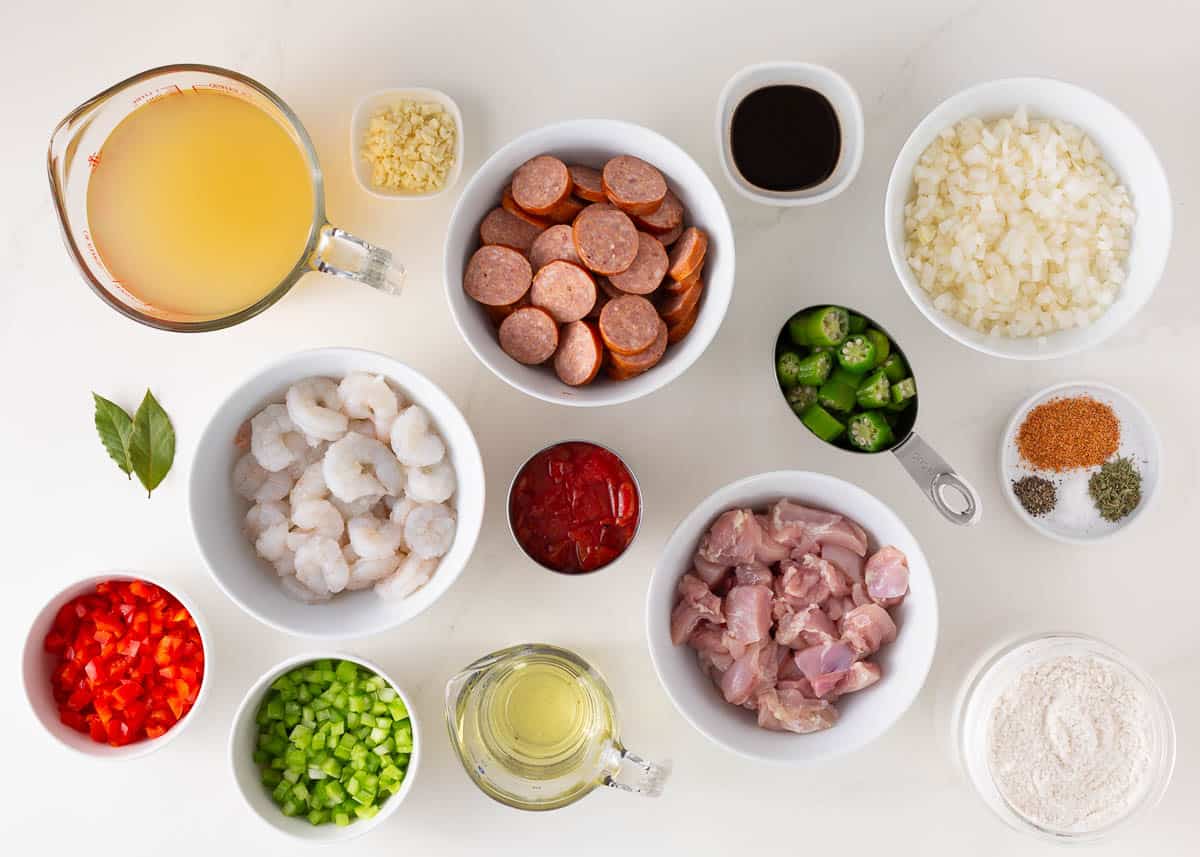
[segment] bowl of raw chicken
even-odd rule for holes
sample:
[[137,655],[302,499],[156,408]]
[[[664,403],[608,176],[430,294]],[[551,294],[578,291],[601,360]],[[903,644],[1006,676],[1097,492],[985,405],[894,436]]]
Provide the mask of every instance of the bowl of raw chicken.
[[932,575],[916,538],[889,507],[859,487],[828,475],[802,471],[777,471],[748,477],[719,489],[693,510],[673,532],[653,573],[647,597],[646,620],[650,653],[661,684],[684,717],[710,740],[745,757],[772,763],[801,764],[854,751],[881,736],[912,705],[930,669],[937,640],[938,606]]
[[293,354],[256,373],[233,391],[214,413],[198,443],[189,482],[190,515],[197,545],[217,584],[245,611],[275,629],[310,637],[349,637],[371,634],[397,626],[421,613],[450,588],[468,561],[481,527],[484,503],[484,474],[478,445],[464,417],[447,395],[419,372],[385,355],[355,349],[327,348]]

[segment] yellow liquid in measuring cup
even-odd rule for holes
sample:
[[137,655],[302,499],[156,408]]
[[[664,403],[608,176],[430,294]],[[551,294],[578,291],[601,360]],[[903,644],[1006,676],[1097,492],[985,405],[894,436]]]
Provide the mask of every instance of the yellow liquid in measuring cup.
[[493,690],[486,714],[491,734],[505,754],[532,762],[557,758],[577,747],[587,737],[591,706],[586,688],[579,679],[554,664],[535,662],[519,666],[500,679]]
[[277,287],[302,257],[313,218],[313,184],[305,154],[289,134],[272,116],[238,97],[214,91],[188,90],[162,98],[134,110],[108,135],[91,174],[87,192],[88,225],[97,250],[109,272],[127,292],[162,315],[188,321],[222,318],[252,305]]

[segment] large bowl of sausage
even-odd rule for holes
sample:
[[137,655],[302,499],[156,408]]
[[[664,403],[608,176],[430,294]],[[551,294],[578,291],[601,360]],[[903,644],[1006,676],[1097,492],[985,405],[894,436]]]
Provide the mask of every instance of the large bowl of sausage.
[[464,190],[451,217],[444,252],[445,286],[454,320],[472,351],[493,373],[517,389],[546,401],[584,407],[614,404],[642,397],[678,377],[700,356],[716,334],[729,304],[734,280],[734,242],[730,220],[718,192],[703,170],[683,149],[653,130],[617,120],[590,119],[561,122],[528,132],[502,147],[481,166]]

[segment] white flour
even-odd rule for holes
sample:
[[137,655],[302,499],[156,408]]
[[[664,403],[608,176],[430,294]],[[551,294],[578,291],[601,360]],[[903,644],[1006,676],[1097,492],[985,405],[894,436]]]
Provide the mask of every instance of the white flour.
[[992,711],[988,737],[988,765],[999,792],[1018,813],[1037,825],[1059,831],[1080,832],[1096,829],[1123,816],[1136,802],[1146,787],[1153,741],[1151,721],[1142,695],[1128,674],[1107,661],[1088,656],[1060,656],[1025,668],[999,698]]

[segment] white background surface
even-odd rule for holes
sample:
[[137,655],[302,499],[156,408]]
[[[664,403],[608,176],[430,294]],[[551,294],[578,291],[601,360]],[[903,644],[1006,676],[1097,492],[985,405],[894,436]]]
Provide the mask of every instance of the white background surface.
[[[464,4],[375,3],[80,4],[4,3],[0,78],[4,156],[0,163],[0,356],[7,367],[0,428],[4,596],[0,601],[5,758],[0,836],[4,853],[127,855],[293,852],[240,803],[225,763],[226,732],[236,703],[259,672],[309,645],[260,627],[220,595],[194,550],[185,512],[185,478],[198,432],[223,393],[261,363],[292,350],[336,343],[394,353],[440,383],[465,411],[480,440],[489,482],[484,534],[463,579],[431,610],[398,631],[344,644],[401,676],[426,723],[424,764],[410,799],[385,826],[340,851],[364,855],[733,853],[1048,854],[1051,849],[996,822],[956,772],[948,746],[950,704],[967,667],[982,650],[1011,633],[1052,628],[1092,632],[1125,650],[1155,675],[1171,701],[1179,732],[1179,765],[1163,804],[1143,823],[1090,854],[1177,855],[1200,848],[1199,628],[1195,557],[1197,453],[1200,311],[1196,296],[1200,60],[1195,52],[1196,5],[1185,2],[813,2]],[[493,378],[457,339],[441,289],[441,236],[456,194],[428,203],[372,200],[354,184],[346,136],[354,100],[375,88],[423,84],[448,90],[463,107],[468,173],[493,149],[525,129],[570,116],[612,116],[648,125],[683,144],[718,183],[735,221],[739,278],[728,317],[712,347],[683,378],[646,400],[598,412],[567,410],[522,397]],[[714,488],[745,474],[787,466],[824,470],[858,483],[897,509],[921,541],[938,579],[942,619],[940,652],[919,703],[874,746],[816,769],[768,769],[721,752],[684,724],[656,683],[644,645],[642,611],[646,579],[672,526]],[[895,153],[914,124],[941,99],[978,80],[1021,74],[1055,75],[1094,89],[1129,112],[1155,144],[1171,179],[1177,215],[1174,250],[1158,294],[1126,330],[1096,352],[1041,364],[1006,363],[968,351],[940,334],[908,303],[889,266],[880,223],[884,184]],[[266,315],[226,332],[187,337],[153,331],[122,319],[89,293],[61,247],[44,175],[45,142],[58,119],[82,100],[140,69],[182,60],[236,67],[281,93],[308,126],[326,171],[329,215],[337,224],[395,250],[410,268],[409,291],[399,300],[313,274]],[[74,578],[115,566],[150,571],[190,593],[214,627],[208,705],[178,742],[143,760],[105,767],[55,748],[26,713],[15,668],[28,622],[49,594]],[[608,674],[622,709],[624,738],[637,753],[675,761],[666,796],[653,802],[602,790],[567,810],[535,817],[491,803],[466,780],[441,729],[441,690],[448,674],[488,650],[534,639],[575,647]],[[899,339],[921,378],[920,432],[981,489],[985,520],[972,530],[954,529],[932,511],[893,459],[850,456],[819,445],[779,404],[769,366],[773,336],[791,310],[821,300],[840,300],[878,317]],[[1030,531],[1005,504],[997,475],[997,441],[1011,409],[1036,388],[1083,376],[1109,381],[1139,398],[1158,422],[1167,455],[1158,505],[1134,528],[1099,549],[1059,546]],[[868,128],[861,174],[843,197],[811,209],[774,210],[742,201],[720,176],[712,123],[719,88],[743,64],[779,57],[833,65],[860,90]],[[622,450],[644,486],[646,515],[638,542],[619,565],[584,580],[533,569],[512,544],[503,520],[504,490],[515,467],[532,451],[563,437],[587,437]],[[91,389],[133,407],[148,384],[171,413],[179,438],[175,469],[149,502],[105,457],[91,426]]]

